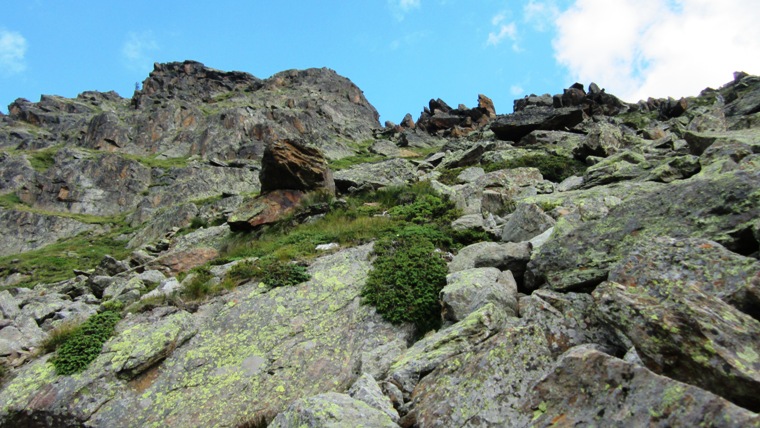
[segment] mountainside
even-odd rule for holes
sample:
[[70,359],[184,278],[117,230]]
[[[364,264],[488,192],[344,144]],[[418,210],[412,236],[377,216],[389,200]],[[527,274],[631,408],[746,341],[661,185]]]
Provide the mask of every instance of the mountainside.
[[760,426],[760,129],[760,77],[737,72],[733,81],[690,98],[624,102],[597,86],[576,84],[556,95],[531,95],[514,101],[514,113],[498,115],[490,98],[480,94],[474,108],[431,99],[420,115],[380,125],[377,112],[353,83],[329,69],[289,70],[263,80],[243,72],[224,72],[189,61],[157,65],[130,100],[113,93],[85,92],[73,99],[44,95],[38,103],[17,99],[0,119],[0,426],[228,426],[313,427],[336,426],[468,427],[535,426]]

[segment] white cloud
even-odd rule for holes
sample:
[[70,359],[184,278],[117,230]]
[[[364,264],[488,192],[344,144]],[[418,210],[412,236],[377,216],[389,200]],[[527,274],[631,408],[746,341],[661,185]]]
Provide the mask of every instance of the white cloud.
[[511,86],[510,87],[510,93],[514,96],[521,96],[525,95],[525,91],[523,87],[518,85],[513,85]]
[[747,4],[746,0],[620,0],[613,2],[606,0],[576,0],[574,4],[556,18],[557,35],[554,41],[555,59],[572,73],[572,78],[585,83],[594,81],[627,101],[635,101],[651,96],[658,97],[695,95],[707,86],[717,86],[731,80],[733,71],[745,71],[756,74],[760,71],[760,6]]
[[159,47],[151,32],[146,32],[140,33],[130,32],[127,36],[126,40],[122,46],[122,55],[129,68],[144,69],[147,63],[149,67],[154,62],[151,57],[151,52],[157,51]]
[[20,33],[6,30],[0,30],[0,72],[4,75],[11,75],[21,73],[26,69],[25,56],[27,49],[27,41]]
[[400,21],[403,20],[407,13],[414,9],[419,9],[421,6],[421,0],[388,0],[388,4],[395,17]]

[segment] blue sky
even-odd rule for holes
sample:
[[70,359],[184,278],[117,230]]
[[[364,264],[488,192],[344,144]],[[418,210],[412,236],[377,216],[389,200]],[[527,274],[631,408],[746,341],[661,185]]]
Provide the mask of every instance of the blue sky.
[[577,80],[587,85],[591,80],[627,101],[655,97],[695,95],[706,86],[716,87],[731,80],[733,70],[760,74],[760,0],[496,0],[234,1],[194,2],[167,0],[130,2],[27,0],[6,3],[0,21],[0,111],[7,112],[7,105],[19,97],[37,101],[42,93],[73,97],[84,90],[112,90],[130,98],[136,82],[145,80],[154,63],[193,59],[220,70],[240,70],[264,79],[287,68],[330,67],[356,83],[385,120],[399,122],[407,111],[416,119],[430,98],[441,98],[454,107],[460,103],[473,107],[480,92],[494,99],[498,114],[512,112],[512,101],[529,93],[557,93]]

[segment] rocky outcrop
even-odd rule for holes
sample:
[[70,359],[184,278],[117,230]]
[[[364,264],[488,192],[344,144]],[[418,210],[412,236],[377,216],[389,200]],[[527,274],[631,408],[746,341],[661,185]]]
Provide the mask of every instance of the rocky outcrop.
[[262,160],[262,168],[260,176],[261,191],[266,192],[283,189],[303,191],[324,190],[334,194],[335,188],[331,172],[324,157],[319,150],[294,141],[282,140],[268,146],[264,153]]

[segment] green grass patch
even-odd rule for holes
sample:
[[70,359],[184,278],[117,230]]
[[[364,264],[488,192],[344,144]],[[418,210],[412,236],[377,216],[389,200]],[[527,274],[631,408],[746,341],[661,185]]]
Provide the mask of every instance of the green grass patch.
[[183,168],[187,167],[189,163],[189,157],[167,158],[159,157],[159,155],[143,156],[128,154],[120,154],[125,158],[131,160],[136,161],[149,168],[159,168],[164,169],[179,168]]
[[27,158],[34,169],[39,172],[44,173],[55,164],[54,158],[61,147],[56,145],[51,147],[30,152],[27,154]]
[[0,195],[0,207],[7,209],[18,209],[15,207],[25,205],[21,199],[20,199],[16,193],[7,193],[9,194]]
[[58,375],[70,375],[84,371],[90,363],[96,359],[100,353],[103,345],[113,334],[116,324],[120,321],[120,316],[117,312],[107,311],[92,316],[75,329],[58,347],[56,355],[51,360]]
[[73,320],[68,320],[63,322],[48,332],[48,334],[44,340],[39,344],[39,353],[44,354],[56,351],[58,347],[67,342],[80,327],[82,323],[82,319],[75,319]]
[[349,147],[355,151],[355,154],[351,156],[335,160],[331,160],[328,164],[331,169],[336,170],[346,169],[359,164],[377,162],[386,159],[386,157],[379,154],[372,153],[368,150],[375,142],[375,140],[366,140],[359,142],[353,142],[349,143]]
[[107,233],[98,235],[85,232],[77,236],[54,243],[39,249],[15,255],[0,257],[0,276],[5,276],[17,272],[31,276],[28,280],[16,285],[22,287],[32,287],[38,283],[51,283],[68,279],[74,276],[73,269],[86,270],[95,268],[106,254],[110,255],[118,259],[126,258],[131,252],[125,248],[125,242],[115,238],[128,230],[120,228]]
[[577,160],[562,156],[546,153],[537,153],[523,156],[501,162],[484,165],[484,171],[489,172],[504,169],[510,169],[524,167],[530,167],[537,168],[545,179],[558,183],[571,176],[576,175],[582,175],[588,166]]

